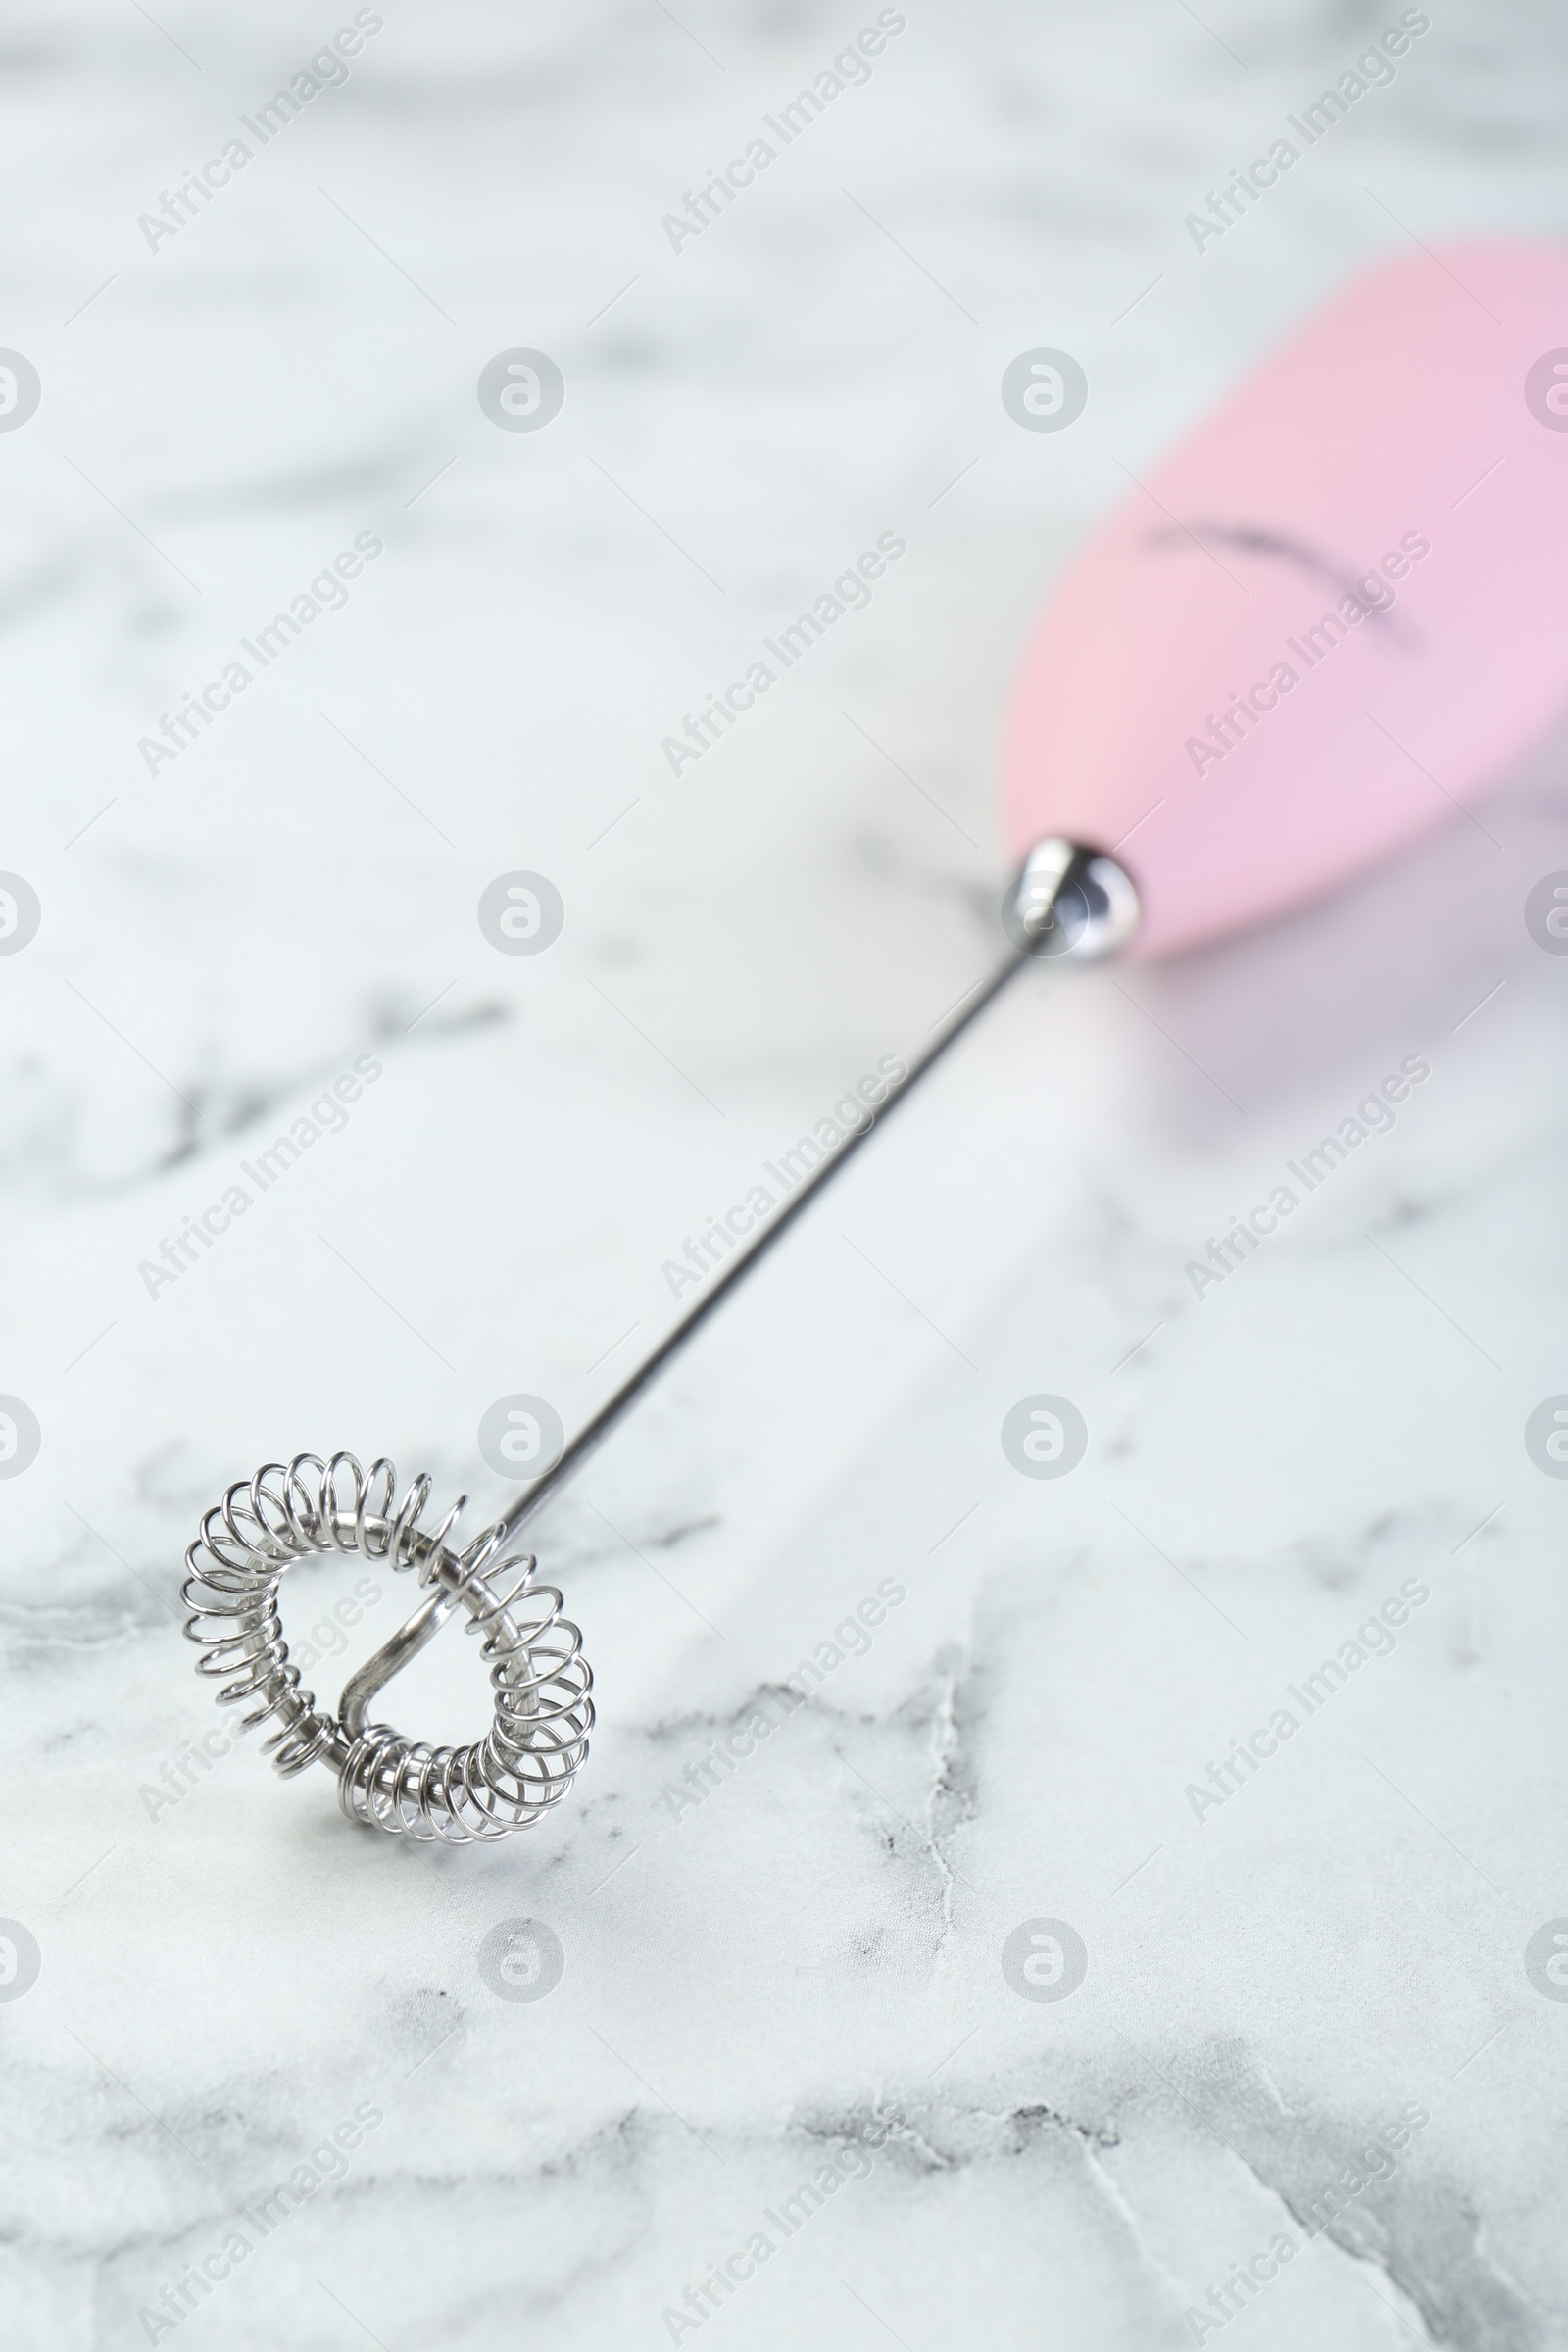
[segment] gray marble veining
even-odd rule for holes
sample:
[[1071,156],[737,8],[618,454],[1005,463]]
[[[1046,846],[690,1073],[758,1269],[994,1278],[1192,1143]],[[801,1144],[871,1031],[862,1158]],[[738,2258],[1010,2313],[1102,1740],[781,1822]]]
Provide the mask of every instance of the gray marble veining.
[[[179,1561],[201,1511],[262,1458],[345,1445],[502,1506],[473,1433],[493,1398],[526,1389],[578,1424],[674,1313],[666,1263],[881,1056],[910,1048],[982,969],[1003,861],[992,799],[998,719],[1021,633],[1070,550],[1141,468],[1321,293],[1408,235],[1560,232],[1564,23],[1539,5],[1443,7],[1399,73],[1222,240],[1196,252],[1184,216],[1396,10],[910,7],[874,66],[694,239],[662,223],[878,11],[600,5],[566,16],[387,6],[353,63],[167,237],[138,225],[356,14],[83,7],[16,17],[1,102],[18,213],[1,341],[36,363],[45,402],[1,447],[0,637],[10,714],[0,862],[39,891],[40,935],[0,966],[0,1386],[38,1413],[39,1458],[0,1488],[0,1711],[10,1793],[0,1915],[37,1942],[37,1982],[1,2003],[0,2324],[18,2348],[653,2345],[1395,2347],[1534,2352],[1565,2342],[1562,2001],[1526,1947],[1568,1907],[1562,1865],[1563,1488],[1525,1454],[1525,1416],[1562,1387],[1563,970],[1523,930],[1525,891],[1568,858],[1563,742],[1543,746],[1484,813],[1270,932],[1168,967],[1028,979],[873,1146],[535,1531],[594,1660],[601,1729],[571,1803],[508,1848],[433,1853],[349,1830],[321,1771],[283,1786],[208,1702],[179,1631]],[[872,597],[722,741],[673,774],[662,741],[882,531],[908,543]],[[1195,1297],[1187,1261],[1407,1054],[1432,1075],[1239,1276]],[[362,533],[384,551],[191,745],[150,766],[137,746]],[[140,1272],[360,1055],[385,1074],[172,1282]],[[402,1614],[388,1576],[345,1639],[352,1569],[317,1567],[284,1591],[287,1632],[324,1692]],[[1095,397],[1070,434],[1018,434],[995,390],[1009,358],[1044,340],[1081,355]],[[482,1674],[454,1635],[387,1692],[394,1719],[455,1740],[483,1719]],[[556,881],[568,922],[548,956],[497,956],[473,921],[484,884],[518,866]],[[1070,1479],[1019,1479],[997,1441],[1007,1408],[1037,1391],[1076,1400],[1092,1444]],[[497,432],[474,398],[483,364],[519,344],[553,355],[568,394],[547,433]],[[543,1922],[565,1955],[548,1998],[502,1997],[480,1952],[505,1922]],[[1044,1921],[1081,1937],[1088,1972],[1062,2000],[1022,1995],[1007,1939]]]

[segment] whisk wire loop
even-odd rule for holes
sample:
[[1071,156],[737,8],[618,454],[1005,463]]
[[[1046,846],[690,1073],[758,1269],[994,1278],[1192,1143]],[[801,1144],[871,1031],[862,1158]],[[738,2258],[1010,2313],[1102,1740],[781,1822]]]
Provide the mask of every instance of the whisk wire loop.
[[[416,1476],[394,1508],[398,1480],[391,1460],[380,1456],[365,1471],[354,1454],[341,1451],[324,1461],[312,1453],[263,1465],[205,1514],[186,1555],[186,1638],[201,1649],[196,1669],[217,1684],[220,1704],[246,1707],[242,1728],[271,1727],[262,1746],[285,1779],[319,1761],[337,1773],[340,1805],[349,1819],[389,1834],[453,1843],[490,1841],[531,1827],[567,1794],[586,1757],[594,1716],[591,1670],[558,1589],[534,1583],[534,1556],[508,1552],[504,1523],[484,1530],[459,1554],[450,1541],[468,1499],[462,1494],[434,1527],[420,1525],[433,1490],[428,1474]],[[302,1558],[326,1553],[354,1554],[415,1577],[428,1596],[405,1632],[409,1654],[457,1606],[464,1610],[490,1671],[493,1718],[484,1738],[458,1747],[431,1747],[382,1724],[361,1725],[318,1705],[289,1655],[276,1604],[283,1576]]]

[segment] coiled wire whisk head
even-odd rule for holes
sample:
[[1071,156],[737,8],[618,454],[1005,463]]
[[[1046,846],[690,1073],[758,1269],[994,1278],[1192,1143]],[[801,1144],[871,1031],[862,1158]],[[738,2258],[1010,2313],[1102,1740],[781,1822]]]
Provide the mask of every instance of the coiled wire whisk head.
[[[505,1555],[501,1526],[485,1530],[460,1555],[447,1543],[467,1499],[462,1495],[436,1527],[421,1527],[433,1482],[421,1473],[394,1507],[396,1470],[383,1456],[365,1471],[353,1455],[342,1451],[327,1461],[309,1453],[269,1465],[229,1487],[186,1552],[186,1637],[202,1649],[197,1671],[217,1682],[220,1705],[248,1705],[242,1728],[272,1724],[263,1747],[284,1778],[319,1761],[337,1773],[341,1807],[349,1818],[391,1834],[457,1843],[495,1839],[531,1827],[567,1793],[587,1754],[593,1721],[592,1679],[578,1628],[564,1617],[561,1592],[535,1583],[532,1555]],[[320,1709],[290,1659],[276,1605],[287,1569],[309,1554],[355,1553],[400,1572],[414,1569],[428,1597],[404,1631],[409,1655],[455,1607],[463,1607],[488,1663],[494,1697],[492,1723],[481,1740],[457,1748],[427,1746],[390,1728]]]

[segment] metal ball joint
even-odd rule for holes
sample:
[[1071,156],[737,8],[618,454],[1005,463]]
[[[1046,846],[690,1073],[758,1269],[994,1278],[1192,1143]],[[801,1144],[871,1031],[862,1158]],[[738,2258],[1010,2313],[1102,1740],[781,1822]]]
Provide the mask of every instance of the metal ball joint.
[[1138,898],[1129,877],[1109,856],[1060,839],[1048,838],[1033,848],[1003,903],[1002,923],[1015,947],[1032,957],[1064,957],[1080,963],[1099,960],[1118,952],[1131,939],[1139,919]]
[[[447,1543],[467,1499],[462,1495],[436,1527],[421,1528],[432,1481],[420,1474],[394,1507],[396,1472],[384,1457],[365,1471],[349,1452],[270,1463],[226,1490],[186,1553],[187,1638],[202,1649],[197,1670],[217,1683],[219,1703],[249,1706],[243,1727],[273,1726],[263,1747],[284,1778],[318,1762],[335,1772],[344,1815],[389,1834],[458,1843],[494,1840],[533,1826],[567,1794],[586,1757],[594,1719],[591,1671],[558,1590],[534,1584],[535,1557],[507,1550],[521,1528],[589,1457],[676,1352],[892,1109],[1016,974],[1045,956],[1086,963],[1120,950],[1136,930],[1139,904],[1132,881],[1109,856],[1061,837],[1036,843],[1000,910],[1010,951],[935,1030],[867,1123],[851,1130],[505,1516],[457,1553]],[[318,1706],[291,1661],[276,1608],[282,1578],[302,1558],[337,1552],[410,1571],[426,1593],[412,1616],[345,1685],[336,1715]],[[456,1748],[427,1746],[367,1717],[371,1699],[461,1607],[480,1640],[494,1694],[492,1725],[480,1740]]]

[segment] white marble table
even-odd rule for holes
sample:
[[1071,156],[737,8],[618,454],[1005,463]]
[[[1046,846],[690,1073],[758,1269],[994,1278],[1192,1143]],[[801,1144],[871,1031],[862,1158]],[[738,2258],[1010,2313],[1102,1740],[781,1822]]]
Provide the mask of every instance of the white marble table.
[[[1526,1975],[1530,1937],[1562,1913],[1563,1487],[1526,1457],[1525,1416],[1567,1383],[1561,1197],[1564,964],[1526,936],[1524,894],[1568,856],[1563,746],[1544,747],[1486,812],[1280,929],[1175,967],[1028,979],[867,1153],[537,1529],[593,1657],[602,1721],[572,1802],[508,1848],[431,1853],[348,1829],[323,1772],[287,1786],[222,1740],[178,1630],[179,1554],[223,1485],[278,1452],[348,1446],[501,1506],[474,1433],[493,1399],[528,1390],[580,1423],[675,1311],[662,1266],[882,1056],[909,1049],[983,967],[1004,861],[992,803],[997,720],[1021,632],[1072,545],[1180,428],[1321,292],[1411,232],[1560,229],[1563,26],[1546,8],[1446,8],[1402,69],[1231,234],[1196,254],[1183,216],[1376,31],[1288,11],[1034,11],[998,4],[924,12],[696,238],[661,225],[877,12],[401,9],[171,237],[137,228],[354,15],[24,8],[13,27],[6,150],[26,210],[0,337],[40,370],[39,414],[0,445],[10,731],[0,860],[39,893],[38,938],[0,965],[1,1386],[38,1415],[38,1459],[0,1487],[0,1623],[9,1813],[0,1911],[37,1944],[37,1982],[0,2003],[5,2081],[0,2315],[8,2347],[125,2347],[881,2346],[1538,2347],[1564,2342],[1562,2055],[1568,2009]],[[1184,1264],[1406,1055],[1432,1076],[1239,1276],[1196,1298]],[[884,531],[908,543],[872,597],[699,760],[673,773],[661,742]],[[381,1069],[345,1117],[170,1283],[138,1272],[364,1056]],[[364,533],[383,551],[172,760],[137,749]],[[403,1611],[388,1584],[344,1636],[354,1567],[299,1572],[286,1620],[326,1691]],[[1007,359],[1043,341],[1082,357],[1094,401],[1062,436],[1018,433],[995,391]],[[454,1740],[482,1720],[483,1677],[454,1634],[387,1694],[396,1718]],[[548,956],[502,957],[474,924],[482,887],[514,867],[550,875],[568,914]],[[498,432],[474,398],[483,364],[517,345],[553,355],[567,400],[547,432]],[[1059,1483],[1018,1477],[998,1443],[1006,1410],[1042,1391],[1077,1402],[1090,1451]],[[1003,1947],[1043,1919],[1081,1937],[1088,1973],[1065,1999],[1021,1997]],[[547,1998],[499,1997],[480,1948],[520,1920],[544,1923],[565,1959]],[[1223,1761],[1286,1708],[1298,1720],[1255,1769]],[[822,1679],[793,1710],[778,1688],[810,1656]],[[1373,1620],[1342,1687],[1320,1669]]]

